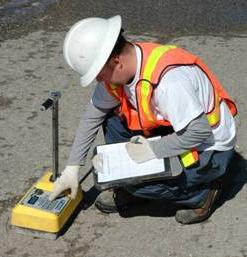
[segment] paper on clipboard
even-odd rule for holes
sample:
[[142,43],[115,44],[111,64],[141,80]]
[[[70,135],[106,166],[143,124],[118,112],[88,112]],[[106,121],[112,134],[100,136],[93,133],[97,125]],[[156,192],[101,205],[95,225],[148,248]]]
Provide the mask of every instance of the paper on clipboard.
[[103,168],[102,172],[98,172],[98,182],[100,183],[112,181],[117,180],[137,177],[142,176],[157,174],[165,171],[164,159],[153,159],[149,161],[141,163],[137,163],[132,160],[128,155],[125,145],[127,143],[117,143],[115,144],[109,144],[97,146],[97,153],[102,154],[103,160]]

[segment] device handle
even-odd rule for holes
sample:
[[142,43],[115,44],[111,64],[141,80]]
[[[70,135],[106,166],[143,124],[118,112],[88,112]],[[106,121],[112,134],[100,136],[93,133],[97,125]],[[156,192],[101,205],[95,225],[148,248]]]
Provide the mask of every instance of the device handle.
[[58,140],[58,111],[59,107],[58,106],[59,98],[61,97],[61,93],[57,91],[52,91],[54,92],[50,92],[49,97],[41,106],[40,110],[43,111],[47,110],[52,107],[52,128],[53,148],[53,153],[52,157],[53,165],[53,170],[52,181],[55,181],[58,176],[59,162]]
[[53,100],[50,98],[49,98],[41,105],[40,110],[43,111],[44,111],[50,108],[50,106],[51,108],[53,104]]

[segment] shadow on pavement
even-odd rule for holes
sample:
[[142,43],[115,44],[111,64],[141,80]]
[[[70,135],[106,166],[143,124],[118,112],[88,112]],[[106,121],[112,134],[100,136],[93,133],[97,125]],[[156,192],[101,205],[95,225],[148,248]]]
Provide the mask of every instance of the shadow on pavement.
[[94,186],[92,187],[86,192],[85,193],[84,209],[88,209],[89,207],[93,205],[97,197],[100,193],[100,191],[98,191]]
[[[230,165],[229,165],[227,173],[224,175],[223,179],[222,188],[222,192],[212,211],[213,212],[218,208],[222,206],[226,201],[233,199],[246,183],[247,181],[247,176],[246,167],[247,162],[240,154],[236,152]],[[146,204],[139,205],[120,212],[120,216],[127,218],[138,216],[166,217],[170,217],[175,215],[178,208],[180,208],[161,200],[156,200],[151,202],[151,201]]]
[[247,164],[247,160],[246,160],[242,157],[240,153],[236,152],[233,158],[233,159],[228,168],[228,172],[226,173],[224,177],[221,197],[219,199],[218,203],[217,208],[224,204],[225,202],[234,198],[247,182],[247,169],[246,171]]
[[[222,192],[214,208],[213,212],[218,208],[222,206],[226,201],[233,199],[242,188],[247,182],[247,176],[246,167],[247,162],[241,155],[241,154],[236,152],[226,174],[224,176],[222,186]],[[127,218],[138,216],[166,217],[170,217],[175,215],[178,208],[181,208],[163,200],[148,200],[137,205],[124,210],[119,211],[120,216]],[[94,202],[100,192],[94,187],[85,192],[85,200],[82,209],[88,209]]]

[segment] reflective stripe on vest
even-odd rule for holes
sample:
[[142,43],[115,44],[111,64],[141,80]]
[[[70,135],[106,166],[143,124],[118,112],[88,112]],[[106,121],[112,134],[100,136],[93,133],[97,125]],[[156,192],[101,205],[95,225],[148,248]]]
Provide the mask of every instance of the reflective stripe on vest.
[[214,91],[214,105],[211,112],[207,113],[206,114],[209,125],[212,127],[216,126],[220,121],[220,102],[221,102],[218,94],[215,89],[213,89]]
[[196,163],[199,159],[199,157],[198,153],[196,149],[191,149],[193,150],[189,150],[181,154],[180,155],[180,159],[184,167],[187,168],[191,166]]
[[150,101],[152,89],[152,85],[150,83],[152,75],[160,58],[168,51],[177,47],[173,45],[163,45],[153,49],[147,60],[142,76],[146,80],[142,80],[141,85],[141,93],[140,91],[141,97],[141,107],[143,112],[147,119],[151,122],[155,122],[155,118],[152,111],[150,109]]

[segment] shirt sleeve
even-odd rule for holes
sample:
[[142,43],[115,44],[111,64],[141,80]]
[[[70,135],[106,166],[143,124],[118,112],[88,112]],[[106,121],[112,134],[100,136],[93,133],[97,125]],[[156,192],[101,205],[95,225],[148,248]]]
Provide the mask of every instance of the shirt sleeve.
[[92,144],[96,137],[98,131],[106,116],[111,110],[112,109],[101,109],[96,107],[90,102],[87,107],[81,118],[72,147],[71,149],[69,158],[67,162],[67,165],[84,165],[85,163],[85,159],[90,148]]
[[149,142],[152,149],[158,159],[163,158],[174,156],[181,154],[192,148],[200,146],[205,141],[210,138],[213,140],[212,130],[208,122],[205,114],[201,114],[201,115],[189,123],[187,127],[176,133],[176,132],[169,135],[163,137],[159,140],[151,141]]
[[175,68],[166,73],[160,82],[155,92],[156,96],[156,104],[160,113],[164,118],[169,120],[173,127],[176,132],[181,130],[187,126],[191,121],[203,113],[203,108],[200,102],[197,94],[197,90],[194,84],[193,79],[185,70],[179,68]]
[[92,104],[96,107],[103,109],[110,109],[116,107],[118,104],[119,106],[119,101],[108,92],[103,83],[99,82],[96,86],[93,95],[91,99]]

